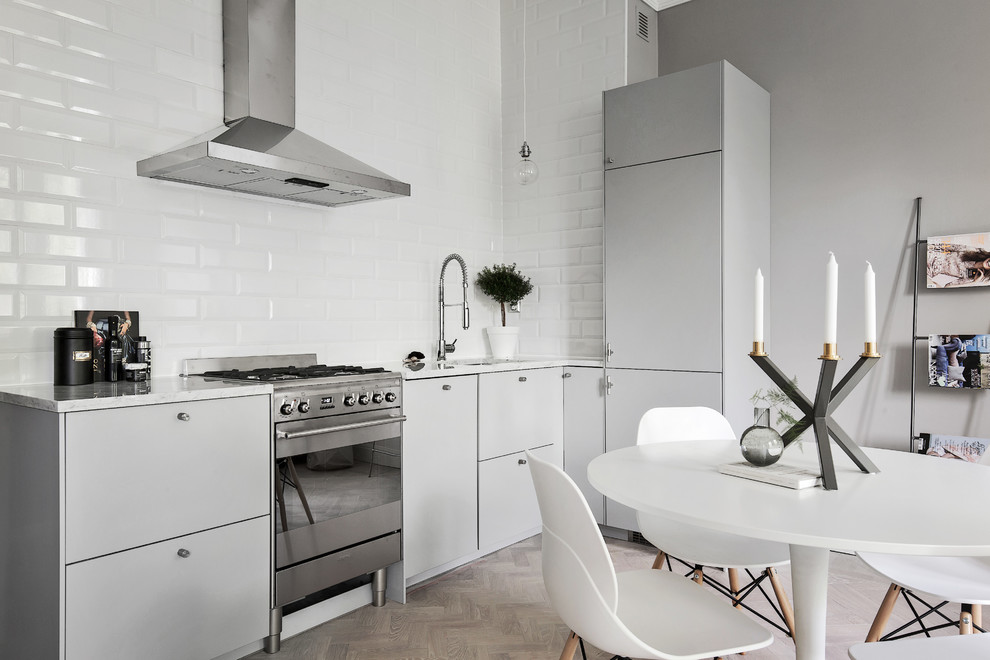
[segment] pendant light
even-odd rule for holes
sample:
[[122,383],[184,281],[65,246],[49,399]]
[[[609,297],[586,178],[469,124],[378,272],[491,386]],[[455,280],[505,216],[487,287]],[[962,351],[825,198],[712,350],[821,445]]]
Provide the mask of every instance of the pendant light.
[[523,142],[519,154],[523,159],[516,165],[515,174],[517,182],[521,185],[527,185],[536,181],[539,175],[539,168],[530,158],[532,152],[525,139],[527,130],[526,115],[526,102],[527,98],[526,77],[527,54],[526,37],[526,25],[527,21],[526,10],[526,0],[523,0],[523,20],[522,43],[523,67],[522,77],[523,97]]

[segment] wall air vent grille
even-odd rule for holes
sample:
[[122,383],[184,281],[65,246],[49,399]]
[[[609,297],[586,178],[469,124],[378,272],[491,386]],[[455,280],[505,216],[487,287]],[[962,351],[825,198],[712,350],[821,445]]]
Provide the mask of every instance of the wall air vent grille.
[[648,43],[650,42],[650,24],[649,17],[641,11],[638,11],[638,36]]

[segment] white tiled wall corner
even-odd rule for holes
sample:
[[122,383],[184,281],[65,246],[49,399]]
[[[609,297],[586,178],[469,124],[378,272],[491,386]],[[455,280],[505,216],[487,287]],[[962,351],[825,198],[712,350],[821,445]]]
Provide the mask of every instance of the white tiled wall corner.
[[597,357],[602,356],[602,211],[603,205],[601,93],[607,89],[624,83],[625,2],[614,0],[579,5],[558,0],[527,0],[526,87],[526,137],[541,174],[536,183],[524,188],[511,182],[511,173],[519,157],[512,158],[523,140],[523,86],[522,37],[523,0],[502,0],[503,151],[505,155],[504,222],[505,261],[515,261],[539,285],[535,300],[526,299],[517,322],[528,330],[520,338],[522,352]]
[[[40,0],[28,3],[0,0],[0,338],[0,384],[51,380],[51,330],[71,324],[76,309],[131,309],[140,311],[141,331],[154,342],[156,376],[178,373],[185,357],[312,351],[325,361],[368,362],[398,359],[413,349],[432,354],[436,339],[436,285],[442,258],[452,251],[464,255],[471,279],[481,267],[502,259],[501,12],[496,0],[461,2],[332,3],[298,0],[296,127],[412,185],[412,197],[338,209],[326,209],[136,178],[134,162],[218,126],[223,117],[220,3],[189,3],[182,0]],[[484,354],[483,327],[494,323],[494,306],[470,293],[474,322],[467,332],[448,324],[461,355]]]

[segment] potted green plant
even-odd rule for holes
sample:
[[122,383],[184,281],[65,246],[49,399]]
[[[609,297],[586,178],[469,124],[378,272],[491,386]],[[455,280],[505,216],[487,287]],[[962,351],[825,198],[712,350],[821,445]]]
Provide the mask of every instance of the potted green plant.
[[534,289],[529,277],[520,274],[515,263],[510,265],[496,264],[490,267],[484,267],[477,275],[476,284],[482,292],[500,304],[501,326],[488,327],[487,331],[492,350],[492,354],[495,359],[512,359],[515,355],[518,343],[518,327],[506,326],[506,304],[518,302]]

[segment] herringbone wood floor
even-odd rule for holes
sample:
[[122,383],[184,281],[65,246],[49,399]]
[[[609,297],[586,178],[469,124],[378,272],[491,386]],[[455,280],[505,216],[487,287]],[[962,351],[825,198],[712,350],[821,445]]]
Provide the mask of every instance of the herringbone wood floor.
[[[558,660],[568,631],[549,605],[540,570],[540,536],[532,537],[411,589],[406,606],[389,601],[382,609],[367,606],[282,642],[282,650],[274,656],[259,652],[248,657],[252,660],[403,660],[424,659],[467,660]],[[852,555],[831,554],[828,614],[827,660],[846,660],[848,646],[864,639],[888,584]],[[651,548],[606,538],[617,571],[650,566],[654,557]],[[777,632],[774,645],[745,655],[743,660],[775,660],[795,657],[791,641]],[[908,609],[899,603],[888,630],[907,619]],[[611,656],[586,644],[589,660],[605,660]],[[789,572],[785,566],[780,572],[789,591]]]

